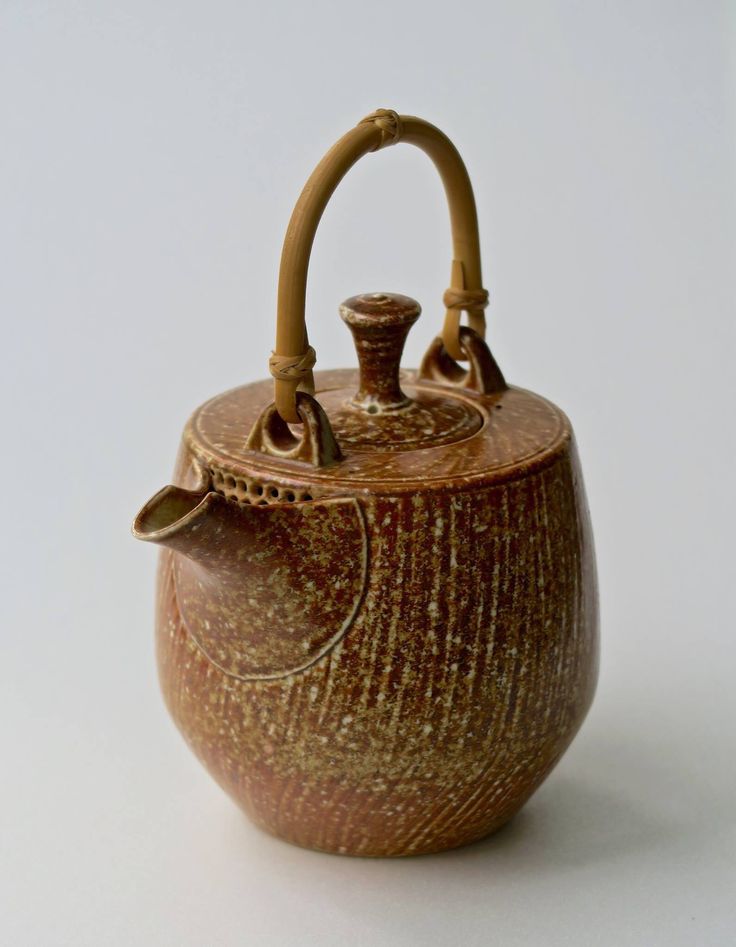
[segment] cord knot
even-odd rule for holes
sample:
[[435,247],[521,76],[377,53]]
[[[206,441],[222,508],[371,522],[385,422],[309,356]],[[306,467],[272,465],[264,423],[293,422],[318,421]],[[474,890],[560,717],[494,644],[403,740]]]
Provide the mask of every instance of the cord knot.
[[381,131],[381,138],[378,144],[371,150],[376,151],[386,146],[396,144],[401,138],[403,130],[401,119],[399,115],[393,110],[380,108],[363,118],[358,124],[374,124]]

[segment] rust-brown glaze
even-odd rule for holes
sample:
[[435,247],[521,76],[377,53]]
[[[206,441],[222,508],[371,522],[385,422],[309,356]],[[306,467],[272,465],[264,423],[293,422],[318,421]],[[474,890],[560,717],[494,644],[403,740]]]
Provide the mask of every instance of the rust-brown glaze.
[[[290,842],[326,851],[370,856],[420,854],[462,845],[494,831],[519,809],[550,771],[576,733],[591,702],[597,674],[597,608],[595,570],[589,521],[572,430],[564,414],[540,396],[506,385],[492,363],[481,364],[476,375],[496,379],[483,394],[458,375],[451,385],[443,363],[381,383],[372,380],[371,339],[362,332],[361,374],[347,370],[316,374],[316,403],[323,406],[343,455],[320,466],[290,451],[245,445],[271,397],[267,381],[234,389],[201,406],[187,425],[172,487],[161,492],[140,512],[136,535],[162,544],[157,614],[157,645],[161,684],[171,714],[190,745],[215,778],[260,826]],[[424,429],[417,403],[439,418],[440,429]],[[373,354],[391,362],[383,337]],[[317,440],[322,416],[314,414]]]
[[[274,381],[243,386],[218,396],[197,410],[186,427],[173,483],[147,502],[134,523],[135,536],[162,545],[157,604],[157,649],[162,690],[173,718],[195,752],[224,789],[264,828],[291,842],[325,851],[369,856],[422,854],[462,845],[494,831],[519,809],[551,770],[575,734],[592,700],[598,665],[597,591],[590,525],[571,426],[560,409],[533,393],[508,386],[485,341],[485,306],[476,207],[468,172],[455,147],[439,129],[423,120],[379,108],[342,137],[315,168],[294,209],[286,234],[279,273],[276,344],[268,365]],[[356,343],[360,371],[313,372],[317,355],[308,340],[305,305],[309,257],[319,221],[332,192],[359,158],[401,141],[416,145],[434,161],[448,197],[453,251],[442,332],[429,347],[418,372],[400,371],[402,345],[421,308],[409,297],[379,292],[350,298],[339,309]]]

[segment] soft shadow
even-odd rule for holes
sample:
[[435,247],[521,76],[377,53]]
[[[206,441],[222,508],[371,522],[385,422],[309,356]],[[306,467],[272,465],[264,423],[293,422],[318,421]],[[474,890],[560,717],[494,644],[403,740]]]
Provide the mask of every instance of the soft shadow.
[[321,878],[360,878],[363,885],[384,885],[387,880],[401,878],[427,881],[437,875],[457,883],[486,886],[491,877],[532,879],[567,869],[573,871],[606,863],[634,861],[652,851],[663,857],[686,844],[696,848],[703,843],[704,825],[694,814],[707,806],[706,792],[681,759],[660,753],[630,733],[587,728],[549,778],[515,818],[492,836],[470,845],[439,854],[396,859],[365,859],[312,853],[256,832],[260,839],[254,841],[260,857],[282,870],[303,869],[309,864]]
[[682,816],[691,811],[703,790],[688,771],[673,772],[672,760],[662,758],[644,743],[637,744],[631,734],[606,737],[600,732],[586,734],[516,817],[496,834],[469,846],[429,858],[447,862],[503,864],[504,871],[557,870],[564,866],[577,867],[630,858],[652,851],[663,853],[670,848],[681,847],[688,833],[702,836],[703,823]]

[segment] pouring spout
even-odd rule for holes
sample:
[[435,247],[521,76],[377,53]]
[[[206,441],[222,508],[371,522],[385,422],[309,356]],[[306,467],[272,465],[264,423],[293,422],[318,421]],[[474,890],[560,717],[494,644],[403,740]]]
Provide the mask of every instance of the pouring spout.
[[235,564],[243,559],[259,541],[258,537],[263,521],[268,514],[261,508],[251,507],[243,509],[220,494],[208,489],[190,490],[171,485],[160,490],[142,508],[134,520],[132,531],[134,538],[164,546],[181,554],[193,563],[211,573],[211,580],[222,580],[229,574]]
[[168,485],[155,494],[142,508],[134,520],[131,532],[135,538],[167,547],[202,565],[211,565],[216,561],[226,559],[227,540],[242,526],[243,515],[236,505],[226,500],[221,494],[208,490],[192,491],[172,485]]
[[223,671],[245,679],[281,677],[309,666],[345,635],[358,615],[368,579],[368,542],[365,522],[357,499],[350,497],[321,498],[316,500],[258,505],[237,503],[208,488],[209,483],[198,491],[167,485],[145,504],[132,525],[135,538],[161,545],[177,554],[169,560],[177,609],[182,625],[206,656]]
[[135,519],[132,528],[133,537],[145,541],[161,543],[181,529],[185,521],[204,501],[206,494],[186,490],[169,484],[156,493],[142,508]]
[[167,485],[156,493],[142,508],[134,520],[132,531],[134,537],[144,541],[167,545],[175,545],[172,541],[179,535],[191,529],[206,512],[205,507],[210,493],[191,491],[171,485]]

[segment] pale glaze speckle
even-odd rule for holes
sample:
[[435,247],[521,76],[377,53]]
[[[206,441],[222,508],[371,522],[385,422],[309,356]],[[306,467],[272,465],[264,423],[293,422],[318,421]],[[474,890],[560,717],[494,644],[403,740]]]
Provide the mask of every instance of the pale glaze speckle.
[[[487,397],[466,389],[453,389],[424,380],[418,381],[414,372],[402,372],[402,388],[413,397],[419,392],[458,401],[483,420],[469,429],[462,439],[412,451],[381,449],[380,440],[368,434],[361,450],[345,448],[345,457],[339,464],[310,472],[311,481],[338,493],[367,487],[371,490],[412,491],[431,483],[443,490],[460,479],[465,482],[517,477],[555,457],[562,441],[571,436],[571,425],[562,411],[541,396],[513,386]],[[230,390],[206,402],[192,416],[183,434],[187,447],[206,467],[212,464],[245,477],[271,476],[281,483],[301,482],[305,476],[302,464],[296,467],[289,460],[245,450],[245,439],[272,395],[270,382],[262,381]],[[360,381],[354,370],[333,370],[315,374],[317,400],[347,406]],[[378,425],[383,418],[379,415],[364,420]],[[334,430],[339,443],[340,428]],[[357,437],[350,428],[349,439]]]
[[[464,844],[491,832],[513,815],[548,774],[578,729],[591,702],[597,674],[597,601],[592,541],[575,449],[565,417],[541,398],[511,389],[503,395],[515,421],[477,435],[484,443],[464,452],[465,474],[457,475],[463,458],[438,457],[434,480],[418,486],[423,451],[392,454],[404,466],[413,457],[417,468],[411,484],[367,483],[366,454],[345,456],[349,479],[363,484],[347,505],[324,499],[259,508],[220,499],[221,512],[232,520],[223,528],[222,555],[241,543],[242,579],[227,578],[222,595],[191,578],[221,556],[207,539],[207,554],[193,571],[181,551],[163,550],[160,566],[157,635],[161,684],[173,718],[208,770],[260,826],[294,843],[327,851],[364,855],[414,855]],[[200,488],[208,468],[238,453],[228,469],[305,489],[316,480],[323,491],[346,493],[340,474],[247,455],[223,410],[242,417],[243,388],[207,404],[188,427],[175,482]],[[266,582],[256,569],[275,554],[279,565]],[[218,449],[201,431],[218,417]],[[479,409],[495,419],[494,399],[476,399]],[[274,525],[260,529],[253,517],[274,514]],[[307,531],[301,560],[294,546],[302,529]],[[306,640],[304,661],[294,660]],[[485,451],[485,477],[478,467]]]

